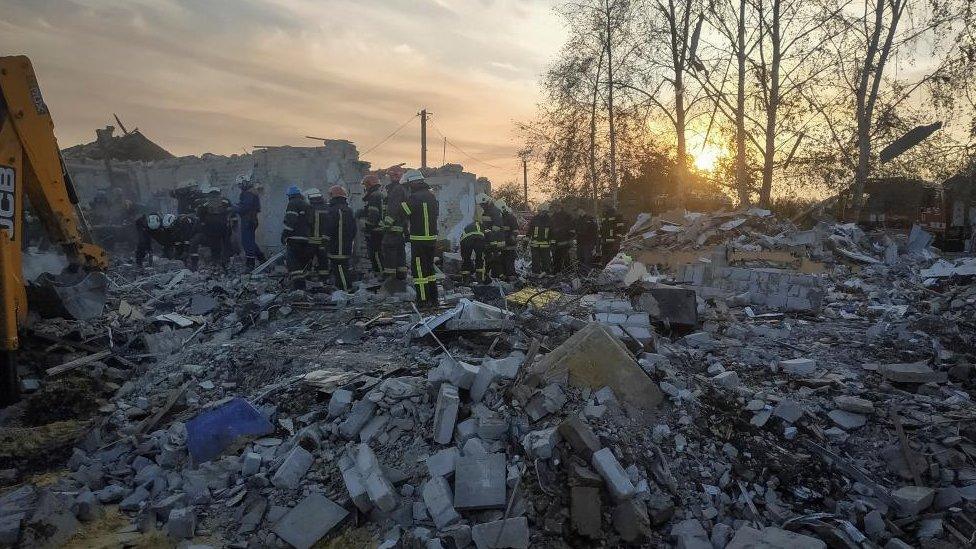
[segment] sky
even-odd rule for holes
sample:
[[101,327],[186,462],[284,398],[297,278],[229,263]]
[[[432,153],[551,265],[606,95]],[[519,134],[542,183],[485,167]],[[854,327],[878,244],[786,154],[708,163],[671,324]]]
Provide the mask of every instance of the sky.
[[[362,158],[378,168],[406,162],[409,167],[420,165],[420,124],[416,114],[423,107],[433,112],[428,141],[428,165],[439,166],[443,158],[443,135],[448,138],[446,162],[463,164],[468,171],[489,177],[496,185],[522,177],[513,122],[532,118],[538,96],[540,75],[563,43],[564,29],[548,0],[0,0],[0,51],[2,55],[23,54],[30,56],[55,122],[61,148],[94,140],[94,129],[112,124],[115,112],[129,130],[135,127],[175,155],[249,153],[257,145],[316,146],[307,136],[350,140],[358,146]],[[373,148],[406,122],[399,134]]]

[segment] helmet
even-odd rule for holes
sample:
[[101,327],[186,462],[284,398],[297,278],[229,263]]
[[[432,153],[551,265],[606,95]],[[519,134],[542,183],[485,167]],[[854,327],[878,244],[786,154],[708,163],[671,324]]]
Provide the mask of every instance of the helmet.
[[504,199],[499,199],[495,201],[495,206],[500,210],[504,212],[507,212],[511,210]]
[[322,198],[322,192],[317,188],[310,188],[305,191],[305,195],[309,200]]
[[375,175],[368,175],[363,178],[362,183],[363,186],[368,189],[374,188],[380,184],[378,177]]
[[479,193],[476,197],[476,203],[479,205],[485,205],[492,201],[491,200],[491,199],[487,194],[483,193]]
[[147,225],[150,230],[156,230],[160,228],[161,224],[161,220],[159,215],[153,214],[147,215]]
[[537,209],[538,212],[548,212],[550,209],[550,204],[547,202],[543,202],[545,203],[540,204]]
[[412,169],[407,171],[401,176],[400,182],[404,184],[408,184],[419,181],[424,181],[425,178],[423,174],[420,170]]
[[298,186],[292,185],[287,189],[286,194],[289,197],[295,196],[299,196],[303,195],[301,190]]
[[162,218],[162,226],[165,228],[169,228],[175,223],[176,219],[176,215],[172,214],[165,214]]
[[329,194],[331,198],[343,197],[345,198],[349,196],[345,188],[339,185],[333,185],[329,190]]
[[219,188],[215,186],[209,186],[207,192],[206,190],[207,194],[221,193],[220,192],[220,188]]

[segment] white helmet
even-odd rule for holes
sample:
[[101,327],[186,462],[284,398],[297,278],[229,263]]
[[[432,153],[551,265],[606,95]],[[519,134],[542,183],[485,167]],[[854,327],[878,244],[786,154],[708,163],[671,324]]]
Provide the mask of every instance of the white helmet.
[[165,214],[162,219],[162,226],[165,228],[169,228],[175,223],[176,219],[176,215],[169,213],[171,214]]
[[161,225],[161,220],[159,215],[153,214],[147,215],[147,225],[150,230],[158,230]]
[[425,180],[425,178],[421,171],[416,169],[410,169],[405,172],[401,178],[401,184],[409,184],[416,181],[421,181]]
[[315,188],[311,188],[306,190],[305,194],[307,199],[311,200],[312,199],[318,199],[323,197],[322,193],[319,189]]
[[476,197],[476,203],[479,205],[485,205],[492,201],[491,200],[491,199],[487,194],[483,193],[479,193]]
[[495,206],[500,210],[504,212],[510,211],[506,201],[503,199],[499,199],[495,201]]

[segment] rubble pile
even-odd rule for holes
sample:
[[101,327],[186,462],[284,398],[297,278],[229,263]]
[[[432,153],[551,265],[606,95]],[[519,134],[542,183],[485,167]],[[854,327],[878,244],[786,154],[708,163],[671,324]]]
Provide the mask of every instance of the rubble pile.
[[[325,540],[361,539],[380,547],[646,547],[779,548],[965,546],[976,540],[976,404],[972,402],[976,296],[970,259],[939,259],[924,231],[905,236],[866,234],[853,226],[824,224],[802,232],[758,209],[751,212],[640,219],[610,272],[620,269],[616,284],[569,283],[538,305],[511,292],[497,307],[480,302],[463,285],[446,292],[444,308],[421,318],[405,300],[382,297],[362,285],[355,294],[286,290],[274,274],[233,275],[184,271],[178,263],[158,263],[153,270],[116,268],[110,312],[88,325],[41,322],[52,339],[106,337],[108,350],[75,347],[76,355],[37,374],[38,392],[69,374],[97,386],[91,429],[70,450],[66,473],[44,487],[14,472],[20,484],[0,494],[0,544],[58,545],[111,513],[123,513],[128,525],[111,532],[113,542],[126,546],[158,534],[184,546],[313,547]],[[642,252],[685,251],[696,259],[683,265],[643,262]],[[741,254],[795,248],[796,257]]]

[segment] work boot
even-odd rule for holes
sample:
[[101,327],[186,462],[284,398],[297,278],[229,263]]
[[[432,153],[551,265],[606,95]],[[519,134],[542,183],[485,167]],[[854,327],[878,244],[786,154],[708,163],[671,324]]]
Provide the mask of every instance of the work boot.
[[256,258],[254,257],[250,257],[250,256],[246,258],[245,262],[246,268],[248,271],[252,271],[256,266]]

